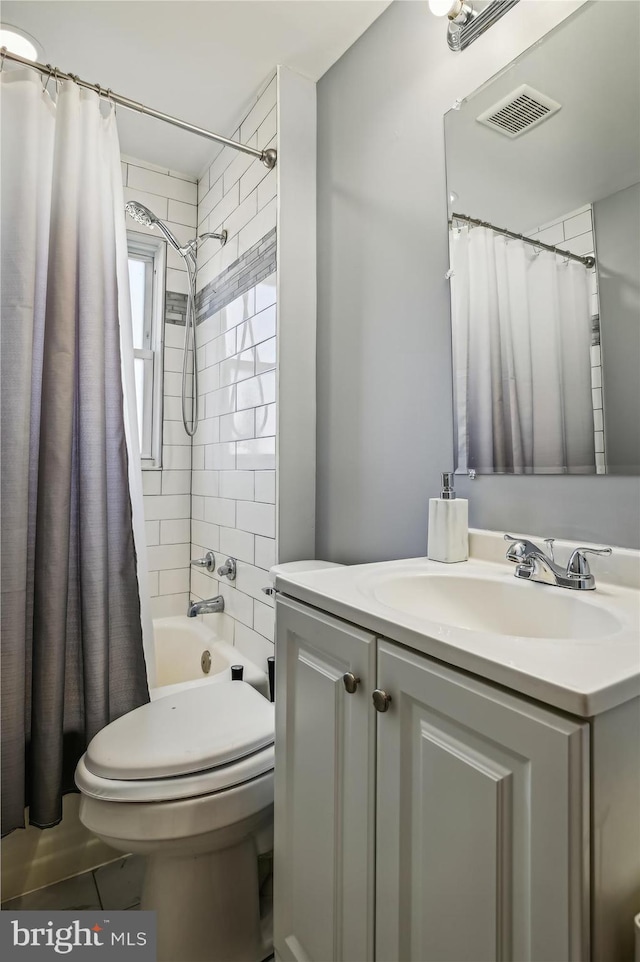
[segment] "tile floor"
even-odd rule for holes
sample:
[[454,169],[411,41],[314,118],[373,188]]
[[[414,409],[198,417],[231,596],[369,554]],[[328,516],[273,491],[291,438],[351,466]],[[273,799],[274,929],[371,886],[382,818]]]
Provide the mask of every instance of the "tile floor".
[[101,908],[107,910],[139,909],[144,867],[144,858],[140,856],[128,856],[94,870],[40,889],[25,895],[2,903],[1,910],[88,910]]

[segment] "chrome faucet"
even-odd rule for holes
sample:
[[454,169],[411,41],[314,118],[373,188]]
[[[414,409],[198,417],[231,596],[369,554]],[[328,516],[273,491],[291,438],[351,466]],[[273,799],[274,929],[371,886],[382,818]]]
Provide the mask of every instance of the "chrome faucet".
[[553,544],[555,539],[545,539],[545,543],[549,546],[549,555],[529,540],[516,538],[506,533],[503,538],[511,543],[506,555],[507,560],[515,564],[515,577],[544,584],[577,590],[592,590],[596,587],[594,575],[591,573],[586,554],[591,554],[607,556],[612,554],[612,549],[608,547],[599,549],[581,547],[574,550],[565,569],[555,562]]
[[187,617],[196,617],[197,615],[215,613],[224,611],[224,599],[222,595],[219,595],[214,598],[200,601],[190,601],[187,612]]

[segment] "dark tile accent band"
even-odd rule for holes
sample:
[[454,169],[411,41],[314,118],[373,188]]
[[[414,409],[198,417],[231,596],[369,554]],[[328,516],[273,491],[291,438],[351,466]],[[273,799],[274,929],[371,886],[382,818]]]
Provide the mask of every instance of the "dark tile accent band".
[[276,270],[276,228],[274,228],[244,254],[198,292],[196,299],[196,315],[198,324],[256,285]]
[[182,293],[166,291],[165,296],[165,323],[185,326],[186,322],[187,304],[187,295]]
[[596,346],[600,345],[600,318],[599,314],[594,314],[591,319],[592,323],[592,335],[591,346]]

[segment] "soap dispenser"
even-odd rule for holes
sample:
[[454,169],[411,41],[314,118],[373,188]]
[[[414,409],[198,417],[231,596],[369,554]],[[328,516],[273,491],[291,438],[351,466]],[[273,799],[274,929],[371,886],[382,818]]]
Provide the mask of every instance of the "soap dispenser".
[[444,472],[442,476],[442,489],[440,498],[433,498],[429,500],[428,548],[427,555],[430,560],[449,563],[459,562],[468,560],[468,501],[464,499],[457,499],[453,486],[453,472]]

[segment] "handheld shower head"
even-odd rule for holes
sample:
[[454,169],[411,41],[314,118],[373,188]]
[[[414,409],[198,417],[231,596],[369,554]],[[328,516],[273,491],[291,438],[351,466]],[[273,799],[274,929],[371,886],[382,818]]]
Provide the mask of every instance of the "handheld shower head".
[[171,246],[183,257],[192,256],[192,244],[181,247],[177,239],[166,225],[150,210],[145,206],[137,201],[128,201],[125,205],[125,212],[129,214],[135,221],[153,230],[157,226],[161,231]]
[[153,228],[158,219],[148,208],[136,201],[130,201],[125,204],[125,212],[129,214],[135,221],[150,228]]

